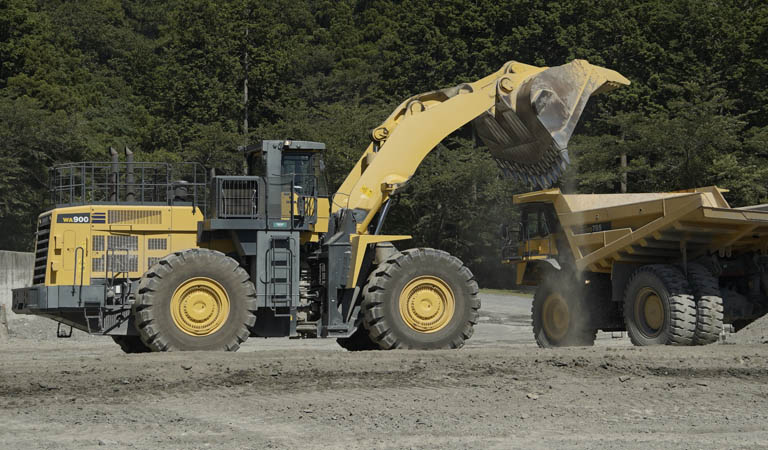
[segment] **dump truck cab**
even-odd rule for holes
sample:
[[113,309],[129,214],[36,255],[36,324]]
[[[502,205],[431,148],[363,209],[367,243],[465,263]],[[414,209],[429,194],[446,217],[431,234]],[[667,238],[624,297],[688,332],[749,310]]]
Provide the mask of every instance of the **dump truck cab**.
[[504,244],[502,250],[502,262],[508,264],[515,264],[517,272],[516,277],[516,284],[534,284],[536,279],[525,279],[529,262],[542,262],[550,264],[556,264],[559,253],[558,244],[562,239],[562,231],[557,220],[557,216],[552,204],[541,202],[523,204],[519,209],[519,221],[516,227],[511,229],[507,228],[503,231],[504,237]]

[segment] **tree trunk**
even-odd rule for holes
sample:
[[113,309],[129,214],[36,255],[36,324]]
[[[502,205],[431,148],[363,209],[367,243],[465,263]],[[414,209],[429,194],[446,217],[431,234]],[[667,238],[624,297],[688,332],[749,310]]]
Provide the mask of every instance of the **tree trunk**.
[[622,173],[621,174],[621,178],[620,193],[627,193],[627,156],[626,152],[622,152],[620,156],[621,160],[620,159]]
[[249,104],[248,87],[249,66],[248,57],[248,28],[246,25],[245,36],[245,42],[243,59],[244,61],[244,70],[243,93],[243,106],[244,108],[243,125],[244,145],[248,145],[249,122],[248,111]]

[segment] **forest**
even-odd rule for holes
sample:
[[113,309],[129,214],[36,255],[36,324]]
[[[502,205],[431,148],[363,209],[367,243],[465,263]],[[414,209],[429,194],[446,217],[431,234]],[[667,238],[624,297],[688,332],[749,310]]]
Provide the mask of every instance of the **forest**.
[[[48,168],[60,162],[107,159],[107,148],[129,146],[141,161],[196,161],[221,173],[238,174],[243,165],[238,148],[265,139],[300,139],[326,142],[329,183],[336,188],[370,141],[370,133],[405,97],[478,79],[512,60],[535,65],[560,65],[578,57],[618,71],[632,81],[632,85],[592,99],[569,147],[573,164],[558,184],[564,191],[587,193],[619,192],[625,178],[627,192],[656,191],[714,185],[731,190],[726,196],[734,207],[768,200],[768,4],[763,0],[445,0],[216,0],[0,0],[0,249],[30,251],[37,215],[50,206],[47,189]],[[511,195],[532,189],[503,178],[487,151],[477,146],[470,126],[449,136],[423,163],[389,216],[384,232],[413,235],[411,246],[433,246],[453,253],[469,264],[483,286],[507,286],[511,281],[509,270],[500,264],[500,225],[515,220]],[[621,154],[627,155],[626,168],[620,165]]]

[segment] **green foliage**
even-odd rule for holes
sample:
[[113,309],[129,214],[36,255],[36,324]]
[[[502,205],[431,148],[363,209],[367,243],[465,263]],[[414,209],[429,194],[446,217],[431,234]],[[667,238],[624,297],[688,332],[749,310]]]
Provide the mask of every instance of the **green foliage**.
[[[629,191],[667,190],[714,184],[731,190],[727,196],[734,206],[765,201],[768,170],[768,3],[756,0],[734,2],[638,0],[452,0],[441,2],[422,0],[274,0],[171,0],[163,3],[144,0],[7,0],[0,2],[0,225],[7,231],[0,238],[0,248],[29,249],[36,215],[46,207],[46,167],[64,161],[106,158],[106,147],[129,145],[143,160],[168,161],[194,160],[223,173],[238,173],[243,165],[236,147],[263,139],[288,138],[326,141],[329,182],[338,187],[369,142],[369,131],[385,119],[396,104],[415,94],[483,77],[511,59],[538,65],[558,65],[576,57],[617,70],[632,80],[632,85],[590,102],[572,144],[575,164],[560,183],[564,189],[585,192],[618,192],[625,172]],[[510,278],[499,265],[497,229],[514,218],[510,195],[527,189],[502,179],[488,155],[474,147],[468,128],[449,138],[425,160],[387,222],[388,231],[415,235],[412,244],[445,248],[468,262],[485,285],[504,285]],[[623,173],[619,163],[620,154],[627,154],[628,166]]]
[[[745,132],[746,123],[743,118],[732,113],[735,102],[728,98],[726,90],[713,86],[704,87],[690,83],[680,87],[683,95],[658,112],[646,115],[635,112],[618,113],[597,121],[614,131],[611,135],[579,136],[571,146],[571,151],[577,155],[577,164],[571,169],[566,186],[584,192],[617,192],[621,181],[622,172],[626,174],[629,190],[636,192],[677,190],[709,185],[717,185],[731,190],[729,197],[734,204],[740,206],[765,200],[768,168],[758,150],[765,143],[762,129]],[[628,165],[624,172],[617,170],[621,153],[627,155]]]

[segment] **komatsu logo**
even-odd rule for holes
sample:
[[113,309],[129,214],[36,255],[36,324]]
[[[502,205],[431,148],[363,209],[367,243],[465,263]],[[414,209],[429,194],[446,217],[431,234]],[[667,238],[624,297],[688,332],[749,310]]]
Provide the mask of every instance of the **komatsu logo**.
[[85,224],[87,224],[91,222],[90,214],[59,214],[57,217],[57,223]]

